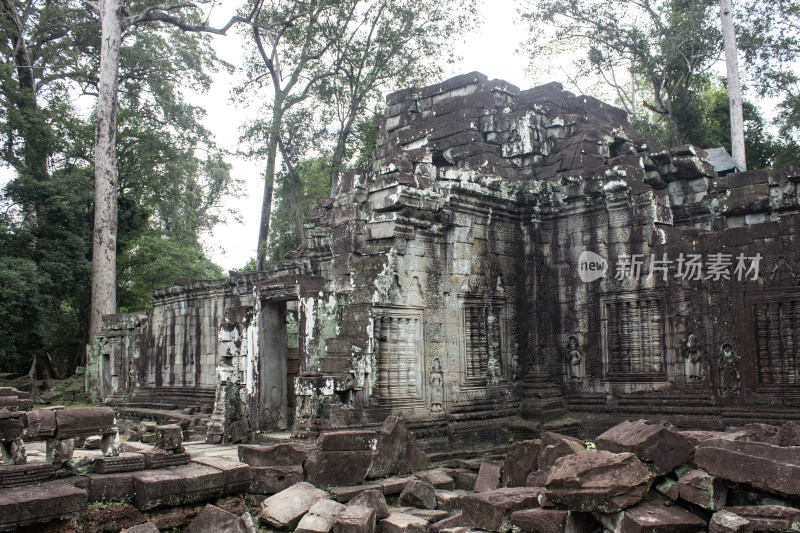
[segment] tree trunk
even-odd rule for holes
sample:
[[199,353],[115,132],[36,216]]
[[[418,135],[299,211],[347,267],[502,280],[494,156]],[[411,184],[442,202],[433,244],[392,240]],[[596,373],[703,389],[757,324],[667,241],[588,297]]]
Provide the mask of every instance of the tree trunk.
[[278,145],[278,139],[282,117],[282,108],[283,100],[282,95],[276,94],[273,109],[273,115],[268,136],[267,160],[264,177],[264,191],[262,203],[257,252],[257,270],[265,270],[267,246],[269,234],[277,153]]
[[116,313],[116,248],[117,226],[117,176],[115,144],[119,59],[123,26],[121,15],[122,0],[103,0],[100,11],[101,29],[101,49],[95,147],[95,202],[93,242],[91,317],[88,342],[92,343],[99,331],[102,315]]
[[738,166],[745,170],[747,169],[744,139],[743,122],[742,97],[738,66],[736,39],[733,21],[732,0],[721,0],[720,5],[722,29],[725,52],[728,90],[730,110],[732,157]]

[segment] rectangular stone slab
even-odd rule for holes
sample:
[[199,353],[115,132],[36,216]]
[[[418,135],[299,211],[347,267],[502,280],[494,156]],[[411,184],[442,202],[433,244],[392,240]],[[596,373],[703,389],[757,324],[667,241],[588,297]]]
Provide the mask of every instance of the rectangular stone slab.
[[594,513],[595,517],[609,530],[615,533],[701,533],[707,530],[707,525],[705,521],[696,515],[678,506],[665,506],[659,503],[643,503],[616,513],[608,514]]
[[51,482],[42,484],[6,489],[0,492],[0,528],[5,529],[27,525],[48,522],[55,519],[65,519],[85,511],[87,507],[87,495],[85,491],[63,482]]
[[366,431],[355,430],[351,431],[342,431],[323,433],[318,437],[318,444],[321,450],[326,451],[344,451],[367,450],[374,450],[377,444],[377,433],[373,431]]
[[538,499],[545,491],[541,488],[504,488],[491,491],[469,495],[462,498],[462,514],[466,525],[479,528],[495,531],[500,528],[504,520],[509,519],[511,514],[515,511],[538,507]]
[[10,465],[0,466],[0,487],[4,488],[30,484],[35,484],[49,479],[53,474],[54,469],[52,463],[32,463],[21,465]]
[[176,466],[186,465],[191,461],[191,457],[189,453],[184,452],[171,454],[154,451],[147,451],[143,453],[145,459],[146,469],[159,469]]
[[81,436],[91,436],[109,432],[115,430],[115,414],[113,409],[105,407],[91,407],[87,408],[64,409],[55,411],[56,423],[56,431],[55,436],[58,438],[67,438]]
[[244,463],[229,459],[220,457],[203,457],[192,460],[193,462],[219,469],[224,473],[226,493],[242,492],[248,490],[252,480],[253,476],[251,467]]
[[249,492],[259,494],[275,494],[292,486],[299,482],[303,481],[303,471],[302,466],[296,465],[290,465],[288,466],[262,467],[251,467],[252,479]]
[[302,465],[306,457],[306,451],[298,446],[289,443],[269,446],[245,445],[239,445],[238,450],[239,460],[252,466],[256,467]]
[[115,473],[113,474],[88,474],[89,485],[88,496],[90,502],[95,502],[113,500],[125,501],[133,498],[135,491],[132,473]]
[[178,505],[186,503],[193,503],[204,499],[222,496],[225,492],[225,481],[224,474],[219,469],[197,464],[192,464],[171,470],[148,470],[133,474],[135,493],[134,503],[139,509],[148,510],[163,505]]
[[765,491],[795,497],[800,495],[800,447],[783,447],[762,443],[716,439],[703,442],[698,448],[695,454],[695,464],[713,476],[729,481],[746,484]]
[[115,457],[100,457],[95,460],[93,469],[96,474],[108,474],[120,472],[130,472],[146,469],[145,455],[139,453],[127,452]]

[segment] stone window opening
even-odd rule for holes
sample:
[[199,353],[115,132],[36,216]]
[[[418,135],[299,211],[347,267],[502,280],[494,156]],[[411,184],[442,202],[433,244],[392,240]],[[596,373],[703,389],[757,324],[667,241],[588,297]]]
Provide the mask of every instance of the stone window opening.
[[800,380],[800,372],[798,368],[800,347],[800,293],[789,295],[773,295],[754,304],[753,309],[756,345],[758,381],[759,386],[782,385],[796,385]]
[[666,351],[665,340],[666,336],[663,303],[662,298],[656,294],[646,293],[626,293],[601,298],[601,328],[604,375],[609,378],[617,378],[629,380],[644,379],[664,379],[667,375]]
[[464,356],[463,362],[464,384],[469,385],[496,385],[500,383],[503,375],[505,314],[504,303],[501,299],[492,299],[488,301],[470,300],[464,301],[463,310]]
[[424,405],[423,377],[424,373],[422,346],[422,312],[411,310],[388,310],[382,310],[375,318],[375,346],[378,374],[377,381],[378,403],[397,408],[414,408]]

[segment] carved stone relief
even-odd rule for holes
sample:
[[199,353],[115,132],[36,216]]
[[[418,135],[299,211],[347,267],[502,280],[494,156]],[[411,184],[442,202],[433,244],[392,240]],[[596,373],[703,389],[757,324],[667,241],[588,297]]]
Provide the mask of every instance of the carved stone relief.
[[720,354],[718,360],[718,368],[719,390],[720,394],[724,396],[736,393],[740,387],[739,356],[734,352],[732,347],[729,343],[725,343],[720,348]]
[[687,384],[699,384],[703,382],[703,351],[694,333],[689,333],[686,338],[683,349],[685,378]]
[[584,359],[580,349],[579,343],[576,336],[570,336],[569,339],[566,352],[567,368],[567,380],[573,383],[578,383],[582,382],[585,376],[584,367]]

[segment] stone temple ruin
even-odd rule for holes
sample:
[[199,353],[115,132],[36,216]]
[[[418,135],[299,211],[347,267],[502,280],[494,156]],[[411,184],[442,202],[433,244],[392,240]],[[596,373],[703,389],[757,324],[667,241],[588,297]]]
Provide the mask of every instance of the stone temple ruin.
[[90,356],[86,385],[96,401],[122,405],[128,412],[144,409],[186,409],[208,413],[207,442],[239,442],[259,432],[290,430],[297,436],[310,436],[336,427],[378,427],[388,415],[403,416],[426,450],[441,450],[493,440],[534,436],[547,428],[589,438],[628,418],[659,417],[685,428],[719,430],[766,419],[777,423],[800,419],[800,193],[800,166],[718,175],[703,151],[689,145],[668,149],[633,131],[623,111],[590,97],[573,95],[556,82],[526,90],[473,72],[427,87],[402,90],[387,97],[372,168],[343,174],[333,197],[319,200],[305,227],[307,246],[277,264],[275,271],[232,275],[224,280],[182,282],[156,293],[148,315],[108,315]]

